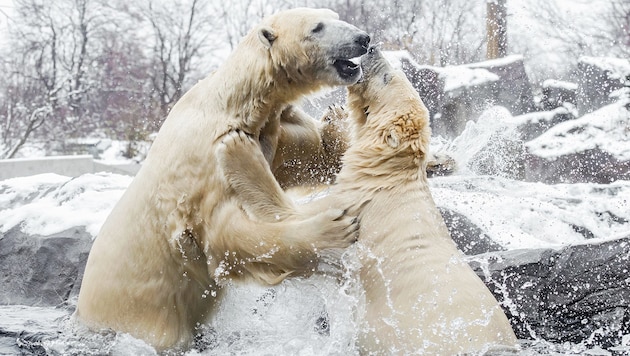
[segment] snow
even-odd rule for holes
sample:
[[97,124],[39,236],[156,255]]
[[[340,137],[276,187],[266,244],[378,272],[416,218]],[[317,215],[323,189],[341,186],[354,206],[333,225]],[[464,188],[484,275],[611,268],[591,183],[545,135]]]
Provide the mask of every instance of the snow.
[[447,66],[438,69],[445,81],[444,88],[445,92],[452,92],[458,89],[471,87],[499,80],[499,76],[496,75],[483,68],[471,68],[464,66]]
[[[510,63],[523,57],[515,55],[504,58],[490,61],[479,62],[475,64],[475,69],[467,65],[463,65],[439,67],[430,67],[441,75],[445,82],[444,89],[447,92],[452,92],[458,89],[471,87],[499,80],[499,76],[490,72],[482,67],[506,63]],[[395,69],[402,69],[401,64],[403,60],[408,62],[416,68],[422,68],[423,66],[417,63],[408,51],[403,50],[397,51],[383,51],[384,56]]]
[[601,57],[592,57],[584,56],[579,58],[579,62],[589,64],[610,72],[610,78],[618,79],[626,85],[630,85],[630,61],[626,59],[621,58]]
[[528,124],[534,124],[544,122],[548,122],[552,121],[555,116],[562,114],[567,114],[571,113],[571,109],[564,106],[547,111],[534,112],[513,117],[505,118],[506,123],[510,124],[514,126],[518,126]]
[[404,50],[399,50],[397,51],[382,51],[383,55],[390,64],[396,69],[402,69],[402,61],[408,61],[412,66],[419,69],[422,65],[418,64],[408,51]]
[[579,118],[561,123],[553,127],[537,138],[525,144],[530,152],[540,157],[551,158],[598,148],[611,154],[621,161],[630,160],[630,112],[626,107],[630,102],[630,98],[622,98],[616,102]]
[[[454,176],[434,178],[429,181],[437,205],[463,214],[482,229],[494,240],[508,249],[551,247],[555,248],[568,244],[583,242],[586,238],[574,229],[579,226],[586,229],[599,239],[614,238],[628,232],[625,222],[630,221],[630,211],[627,207],[627,199],[630,195],[630,182],[620,181],[605,185],[593,184],[546,185],[541,183],[523,182],[497,177],[472,175],[464,169]],[[0,181],[0,232],[5,232],[17,225],[25,233],[44,236],[58,233],[77,226],[83,226],[95,237],[101,225],[130,182],[132,177],[106,173],[84,175],[75,178],[46,174]],[[459,163],[464,166],[476,148],[473,142],[481,145],[492,136],[479,128],[495,125],[494,129],[501,131],[500,121],[495,115],[496,122],[486,118],[479,123],[470,123],[464,135],[459,138],[460,151],[455,151]]]
[[496,67],[501,67],[506,66],[513,63],[523,61],[523,55],[517,54],[509,55],[504,57],[483,61],[472,64],[468,64],[467,66],[473,68]]
[[543,82],[542,85],[543,88],[547,88],[551,87],[558,88],[562,88],[568,90],[577,90],[579,86],[575,83],[564,81],[552,79],[548,79]]
[[468,217],[474,223],[485,231],[489,237],[508,249],[539,248],[557,248],[586,241],[585,237],[574,229],[581,227],[591,231],[595,239],[604,240],[618,238],[628,234],[628,221],[630,221],[630,209],[627,208],[630,195],[630,182],[620,181],[605,185],[595,184],[569,184],[547,185],[542,183],[522,182],[498,177],[470,176],[435,177],[430,182],[433,195],[437,205],[456,211]]
[[88,174],[73,178],[52,174],[45,174],[22,178],[16,178],[0,181],[0,232],[3,233],[18,225],[23,232],[32,235],[49,235],[61,232],[73,227],[84,226],[87,232],[95,237],[103,222],[130,182],[132,178],[127,176],[105,173]]

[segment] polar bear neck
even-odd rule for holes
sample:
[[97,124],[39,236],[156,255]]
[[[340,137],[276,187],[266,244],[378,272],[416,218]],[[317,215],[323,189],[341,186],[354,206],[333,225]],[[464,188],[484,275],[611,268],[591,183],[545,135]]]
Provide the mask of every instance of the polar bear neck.
[[[427,183],[427,178],[425,170],[426,163],[424,160],[418,161],[408,154],[401,152],[398,154],[386,154],[373,147],[366,147],[359,142],[351,144],[343,159],[342,168],[335,181],[346,186],[355,186],[361,190],[389,190],[409,183],[422,182]],[[387,185],[383,184],[387,181]]]
[[314,83],[302,83],[292,80],[282,68],[274,65],[269,53],[251,33],[243,41],[216,72],[215,76],[222,79],[220,83],[214,83],[218,89],[217,93],[220,97],[219,101],[224,103],[226,112],[231,113],[236,118],[235,125],[251,134],[257,135],[265,124],[270,120],[277,119],[284,108],[301,97],[317,89],[312,87]]

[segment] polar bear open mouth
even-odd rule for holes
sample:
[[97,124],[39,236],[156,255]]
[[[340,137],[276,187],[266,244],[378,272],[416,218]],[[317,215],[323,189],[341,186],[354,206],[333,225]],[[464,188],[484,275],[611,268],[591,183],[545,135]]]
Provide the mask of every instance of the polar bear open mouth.
[[349,79],[356,76],[361,72],[360,60],[361,56],[353,58],[347,59],[341,59],[341,58],[333,60],[333,65],[337,71],[340,77],[344,79]]

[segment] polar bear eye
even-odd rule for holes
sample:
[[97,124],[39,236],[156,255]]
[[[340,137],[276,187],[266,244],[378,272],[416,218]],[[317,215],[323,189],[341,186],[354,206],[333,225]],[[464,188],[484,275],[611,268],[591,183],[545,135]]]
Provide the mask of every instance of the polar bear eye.
[[319,23],[314,27],[316,28],[313,28],[312,33],[316,33],[321,32],[324,28],[324,24],[321,22]]

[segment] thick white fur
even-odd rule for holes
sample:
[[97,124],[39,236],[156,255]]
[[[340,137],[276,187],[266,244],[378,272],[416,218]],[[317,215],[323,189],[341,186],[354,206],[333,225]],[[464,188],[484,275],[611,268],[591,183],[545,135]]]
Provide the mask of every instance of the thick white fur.
[[342,168],[326,200],[360,203],[365,202],[360,214],[359,251],[361,262],[360,279],[365,289],[366,305],[365,322],[360,334],[359,345],[362,353],[376,355],[398,354],[449,355],[484,352],[496,348],[516,346],[517,341],[506,317],[494,297],[465,261],[452,240],[430,193],[425,170],[430,136],[428,113],[417,93],[402,72],[393,70],[377,49],[362,57],[364,77],[362,82],[349,87],[348,103],[353,131],[351,143],[343,159]]
[[[354,83],[357,78],[342,77],[331,64],[336,57],[349,58],[365,53],[367,35],[339,19],[330,10],[294,9],[271,16],[250,32],[223,65],[214,73],[198,83],[174,106],[159,133],[143,166],[105,222],[91,250],[86,267],[75,316],[83,324],[94,330],[106,329],[127,332],[148,342],[159,350],[188,347],[198,325],[210,316],[221,296],[221,282],[227,278],[251,277],[264,283],[279,283],[285,276],[311,273],[316,264],[318,249],[346,247],[356,239],[356,222],[335,206],[308,216],[297,209],[273,178],[268,162],[272,162],[280,134],[279,115],[291,102],[324,86]],[[255,197],[251,203],[240,204],[239,194]]]

